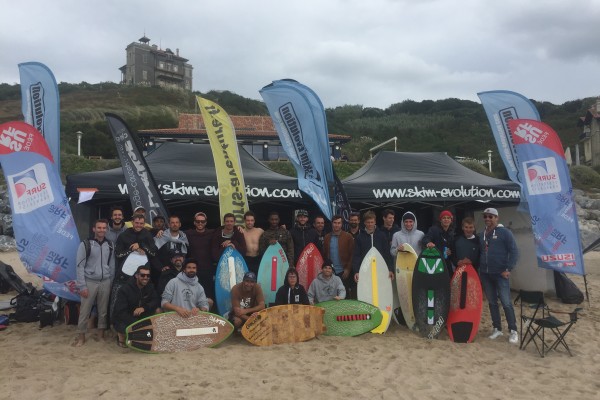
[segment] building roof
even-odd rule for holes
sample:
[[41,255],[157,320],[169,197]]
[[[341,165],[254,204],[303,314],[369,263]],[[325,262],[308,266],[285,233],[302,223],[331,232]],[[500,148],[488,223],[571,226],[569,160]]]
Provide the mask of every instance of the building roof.
[[[232,116],[230,118],[235,129],[237,138],[279,139],[276,131],[270,116]],[[138,130],[139,135],[143,137],[159,135],[163,136],[182,137],[207,136],[206,128],[201,114],[185,114],[183,113],[179,115],[179,123],[177,128],[156,129]],[[344,143],[350,141],[351,137],[349,135],[329,134],[329,140]]]

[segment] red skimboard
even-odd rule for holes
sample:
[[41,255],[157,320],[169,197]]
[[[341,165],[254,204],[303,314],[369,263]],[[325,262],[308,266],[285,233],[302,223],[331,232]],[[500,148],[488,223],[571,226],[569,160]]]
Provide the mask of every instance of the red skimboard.
[[324,261],[323,258],[318,249],[313,243],[309,243],[302,251],[296,265],[296,271],[297,269],[299,283],[307,290],[312,282],[317,276],[320,271]]
[[450,306],[447,324],[447,329],[451,340],[455,342],[464,343],[468,343],[472,342],[476,335],[480,324],[482,311],[482,290],[480,280],[476,271],[470,264],[466,264],[457,268],[452,277],[450,285]]

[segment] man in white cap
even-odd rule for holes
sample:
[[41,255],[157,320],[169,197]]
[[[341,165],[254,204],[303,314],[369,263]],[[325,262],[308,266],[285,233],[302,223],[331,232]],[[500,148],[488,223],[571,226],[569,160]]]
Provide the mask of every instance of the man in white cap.
[[511,231],[499,225],[499,214],[495,208],[487,208],[482,212],[486,228],[479,236],[481,253],[479,270],[482,286],[488,301],[493,324],[493,333],[488,337],[492,340],[502,336],[501,318],[498,303],[498,297],[502,304],[510,333],[508,341],[512,344],[519,344],[515,314],[510,295],[510,275],[518,259],[518,249],[513,235]]

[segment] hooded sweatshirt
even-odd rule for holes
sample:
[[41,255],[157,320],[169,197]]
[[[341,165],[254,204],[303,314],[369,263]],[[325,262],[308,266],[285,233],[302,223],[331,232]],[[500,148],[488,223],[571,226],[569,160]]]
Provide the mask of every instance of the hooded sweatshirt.
[[395,233],[392,239],[390,253],[394,258],[398,251],[398,247],[405,243],[409,244],[415,251],[418,254],[420,254],[422,250],[421,245],[421,241],[424,236],[424,232],[417,229],[417,220],[415,215],[411,212],[406,212],[402,217],[402,222],[408,216],[414,220],[414,224],[412,230],[408,231],[405,227],[403,222],[401,230]]
[[308,298],[311,304],[332,300],[336,295],[342,299],[346,298],[346,290],[340,278],[334,274],[328,279],[325,278],[321,272],[313,281],[309,287]]
[[296,304],[300,304],[309,305],[310,303],[306,291],[304,287],[298,283],[293,287],[290,286],[288,280],[288,274],[285,275],[284,285],[279,288],[276,294],[276,299],[275,301],[276,305]]
[[197,277],[190,278],[182,271],[175,278],[170,280],[167,284],[162,295],[161,307],[168,303],[190,310],[194,308],[201,308],[208,309],[209,307],[208,301],[204,289],[199,283]]
[[86,288],[86,280],[96,281],[99,282],[108,279],[113,279],[115,272],[115,256],[113,251],[111,251],[109,240],[99,242],[95,239],[89,239],[90,249],[90,254],[86,261],[86,252],[84,243],[82,241],[78,248],[76,262],[77,286],[80,290]]

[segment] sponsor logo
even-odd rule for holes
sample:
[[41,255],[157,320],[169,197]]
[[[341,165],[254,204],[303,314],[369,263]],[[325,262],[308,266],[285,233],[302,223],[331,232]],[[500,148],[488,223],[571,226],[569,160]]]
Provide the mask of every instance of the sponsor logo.
[[32,125],[40,132],[44,135],[44,117],[45,113],[44,92],[44,88],[40,81],[36,83],[29,86],[29,93],[30,105],[31,109]]
[[575,254],[573,253],[566,253],[562,254],[559,254],[541,255],[541,258],[543,262],[551,262],[574,261],[575,259]]
[[403,198],[476,198],[486,199],[490,198],[497,199],[520,199],[520,191],[516,190],[481,188],[476,186],[466,187],[461,185],[461,188],[450,188],[436,189],[424,187],[420,187],[415,186],[411,188],[387,188],[371,189],[375,198],[394,198],[398,199]]
[[7,128],[9,129],[4,129],[0,134],[0,145],[4,146],[9,149],[15,152],[21,151],[24,147],[28,151],[31,144],[32,138],[28,138],[26,133],[16,129],[12,127]]
[[528,191],[530,195],[537,195],[561,192],[561,184],[555,159],[551,157],[523,162],[523,168],[526,173],[525,175]]
[[46,205],[53,203],[54,199],[46,168],[44,164],[38,163],[27,169],[16,174],[10,175],[7,178],[11,191],[11,195],[13,203],[13,210],[15,214],[27,213]]

